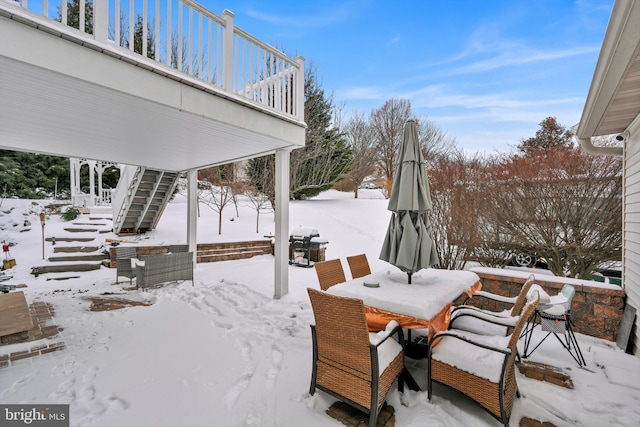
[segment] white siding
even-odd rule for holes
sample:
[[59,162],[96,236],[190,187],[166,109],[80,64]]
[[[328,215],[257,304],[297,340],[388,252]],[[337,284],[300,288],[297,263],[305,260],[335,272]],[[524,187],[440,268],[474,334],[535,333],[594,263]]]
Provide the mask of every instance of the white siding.
[[627,296],[627,303],[636,308],[637,312],[633,334],[634,347],[633,352],[636,356],[640,357],[640,255],[640,133],[637,127],[626,142],[625,155],[624,215],[624,285]]

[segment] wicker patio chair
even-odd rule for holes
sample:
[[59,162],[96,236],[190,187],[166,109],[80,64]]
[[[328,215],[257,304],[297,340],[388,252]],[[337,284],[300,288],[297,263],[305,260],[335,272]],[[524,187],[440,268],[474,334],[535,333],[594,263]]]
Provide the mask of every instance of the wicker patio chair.
[[117,285],[119,277],[128,277],[130,280],[130,284],[132,284],[132,280],[135,276],[135,272],[132,266],[131,259],[136,258],[137,256],[135,247],[123,247],[115,247],[116,255],[116,269],[117,271],[116,282]]
[[347,257],[347,259],[350,269],[353,280],[354,279],[365,276],[371,274],[370,267],[365,253],[358,255]]
[[517,342],[524,325],[533,313],[539,301],[539,293],[534,291],[529,297],[510,335],[506,337],[479,335],[467,331],[452,329],[436,334],[429,344],[428,351],[429,376],[428,387],[428,399],[432,397],[432,385],[433,381],[446,385],[463,393],[475,401],[506,426],[508,426],[514,399],[517,393],[517,387],[515,373],[515,359],[517,352]]
[[314,263],[316,273],[319,281],[320,287],[323,291],[325,291],[335,284],[346,282],[346,280],[343,268],[340,259],[335,259],[327,261]]
[[[359,299],[339,297],[309,288],[308,292],[314,312],[315,325],[311,325],[313,344],[313,365],[310,392],[311,396],[319,389],[360,410],[369,414],[369,426],[374,427],[387,394],[396,379],[398,379],[398,391],[403,392],[404,388],[403,375],[403,337],[401,327],[393,320],[385,330],[377,333],[368,333],[363,302]],[[398,341],[390,337],[397,333]]]
[[[539,292],[542,292],[542,288],[535,284],[535,278],[532,273],[523,285],[519,294],[514,297],[506,297],[501,295],[483,291],[476,292],[473,296],[466,299],[463,305],[457,306],[452,309],[451,317],[450,328],[461,329],[484,335],[507,335],[516,323],[516,317],[519,316],[526,302],[529,293],[534,289]],[[513,304],[510,309],[499,312],[483,309],[474,306],[467,303],[477,299],[486,299],[507,304]],[[511,321],[502,318],[512,317]]]
[[189,245],[187,244],[177,244],[175,245],[169,245],[168,248],[168,252],[171,253],[176,253],[189,252]]

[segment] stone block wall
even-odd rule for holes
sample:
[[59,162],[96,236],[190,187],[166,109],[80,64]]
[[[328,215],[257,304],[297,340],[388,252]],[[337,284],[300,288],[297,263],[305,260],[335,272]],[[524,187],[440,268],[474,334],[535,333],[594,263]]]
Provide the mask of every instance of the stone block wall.
[[[563,278],[542,274],[535,275],[536,282],[550,295],[557,295],[565,283],[573,285],[576,291],[572,302],[571,315],[572,320],[575,325],[574,331],[587,335],[611,341],[615,341],[622,320],[625,303],[625,295],[623,289],[610,286],[604,286],[597,282],[590,282]],[[511,297],[518,295],[522,286],[529,275],[520,273],[513,275],[508,270],[501,274],[499,269],[488,269],[480,268],[472,270],[480,276],[483,286],[482,290]],[[500,311],[511,307],[479,297],[474,305],[494,311]]]
[[[196,262],[200,263],[241,259],[249,258],[258,255],[273,255],[273,246],[269,239],[262,240],[239,242],[207,243],[199,244],[197,246]],[[137,256],[148,255],[160,255],[168,253],[169,246],[141,246],[135,245]],[[110,268],[116,268],[115,247],[110,247]]]

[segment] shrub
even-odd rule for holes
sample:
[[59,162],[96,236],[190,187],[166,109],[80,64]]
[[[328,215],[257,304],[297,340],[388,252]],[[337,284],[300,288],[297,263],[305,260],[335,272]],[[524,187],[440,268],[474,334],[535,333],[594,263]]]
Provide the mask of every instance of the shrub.
[[80,211],[77,208],[73,207],[68,207],[70,208],[66,209],[62,215],[62,218],[66,221],[70,221],[75,219],[80,215]]

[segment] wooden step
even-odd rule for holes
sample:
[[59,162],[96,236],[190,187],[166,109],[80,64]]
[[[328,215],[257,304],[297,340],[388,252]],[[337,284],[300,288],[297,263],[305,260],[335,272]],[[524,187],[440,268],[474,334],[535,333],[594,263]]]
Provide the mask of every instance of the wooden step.
[[60,264],[32,267],[32,274],[35,274],[35,270],[37,269],[38,274],[54,273],[63,272],[72,272],[89,271],[96,270],[100,269],[102,264],[98,262],[99,263],[69,264]]
[[53,262],[59,262],[80,261],[101,261],[105,259],[109,259],[109,254],[100,253],[99,254],[81,255],[54,256],[48,258],[48,261]]
[[[89,242],[95,240],[95,238],[93,237],[55,237],[55,241],[58,242]],[[48,237],[44,240],[50,242],[52,241],[53,237]]]
[[86,252],[94,252],[99,250],[101,248],[98,246],[55,246],[54,249],[54,253],[65,253]]

